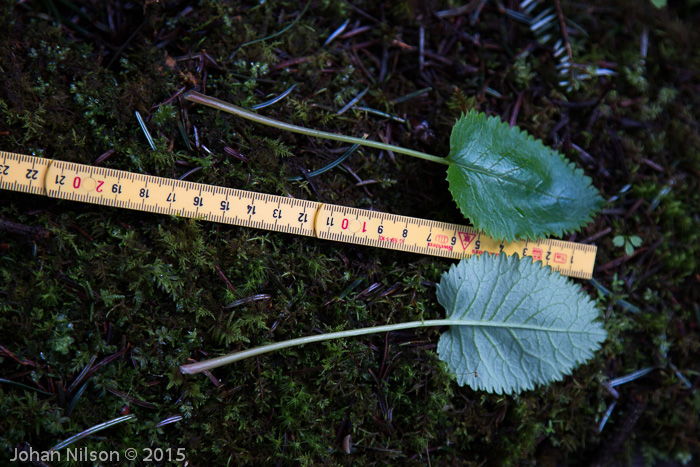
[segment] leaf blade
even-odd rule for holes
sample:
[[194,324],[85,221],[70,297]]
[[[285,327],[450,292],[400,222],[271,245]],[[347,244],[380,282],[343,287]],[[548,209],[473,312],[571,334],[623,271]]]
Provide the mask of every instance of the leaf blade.
[[447,177],[449,188],[458,206],[465,216],[471,219],[475,226],[495,238],[510,241],[520,238],[534,239],[552,235],[560,236],[565,232],[576,230],[589,221],[604,201],[591,184],[591,179],[560,154],[555,152],[516,127],[512,128],[495,117],[491,117],[472,111],[461,116],[452,129]]
[[[594,320],[599,315],[592,301],[577,287],[559,274],[532,262],[532,258],[523,258],[499,256],[472,257],[451,267],[438,284],[437,298],[447,311],[447,318],[468,321],[465,325],[452,327],[441,336],[438,345],[438,355],[455,375],[459,385],[467,384],[474,389],[499,393],[511,393],[532,389],[537,385],[559,380],[579,364],[590,358],[607,336],[602,324]],[[479,372],[474,378],[473,371]]]

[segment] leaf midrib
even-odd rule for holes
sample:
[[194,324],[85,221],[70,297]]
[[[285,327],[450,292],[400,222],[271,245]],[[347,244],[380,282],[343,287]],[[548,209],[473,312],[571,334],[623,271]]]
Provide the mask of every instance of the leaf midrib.
[[467,326],[485,328],[492,328],[515,329],[548,332],[566,333],[587,334],[591,334],[591,331],[581,330],[577,330],[558,328],[553,328],[541,326],[527,325],[516,323],[510,323],[482,321],[476,321],[456,319],[448,319],[446,320],[438,320],[445,322],[443,324],[451,326]]
[[[503,175],[473,166],[460,161],[455,160],[449,156],[448,161],[452,164],[463,167],[467,170],[476,173],[488,176],[514,184],[535,192],[541,195],[559,200],[573,201],[577,198],[562,196],[556,196],[546,191],[543,191],[537,187],[531,187],[520,180],[516,178],[511,178],[507,176]],[[464,154],[459,157],[466,157]]]

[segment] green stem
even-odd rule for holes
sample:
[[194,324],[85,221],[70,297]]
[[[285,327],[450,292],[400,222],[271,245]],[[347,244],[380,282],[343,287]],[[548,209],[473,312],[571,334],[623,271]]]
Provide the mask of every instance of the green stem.
[[257,347],[252,349],[236,352],[219,357],[195,363],[180,366],[180,371],[184,374],[195,374],[238,361],[270,352],[290,347],[324,341],[376,333],[424,327],[445,326],[457,326],[464,325],[465,321],[461,320],[438,319],[432,320],[401,323],[349,330],[325,334],[302,337]]
[[446,159],[421,152],[375,141],[310,129],[278,121],[258,114],[234,105],[230,103],[193,91],[189,91],[183,95],[184,99],[197,103],[202,104],[227,112],[270,126],[280,129],[315,137],[329,139],[354,144],[362,145],[403,154],[439,163],[447,165],[448,163]]

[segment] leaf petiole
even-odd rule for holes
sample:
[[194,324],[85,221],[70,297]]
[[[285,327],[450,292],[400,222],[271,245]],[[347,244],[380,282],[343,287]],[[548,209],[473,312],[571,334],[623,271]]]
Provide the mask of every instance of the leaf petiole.
[[349,330],[298,338],[261,346],[241,351],[199,362],[180,366],[180,371],[184,374],[194,374],[209,370],[238,361],[270,352],[290,347],[331,340],[376,333],[424,327],[447,326],[455,326],[468,324],[461,320],[447,319],[438,319],[436,320],[416,321]]
[[189,91],[183,95],[184,99],[197,103],[206,105],[216,109],[231,113],[250,120],[283,130],[289,131],[315,137],[329,139],[348,143],[361,145],[403,154],[447,165],[450,163],[445,158],[427,154],[422,152],[367,139],[336,134],[328,132],[310,129],[295,125],[278,121],[268,117],[263,116],[232,104],[194,91]]
[[296,346],[325,341],[383,332],[389,332],[407,329],[443,326],[467,326],[483,328],[498,328],[514,330],[537,331],[545,331],[557,333],[584,333],[580,331],[572,331],[565,328],[547,327],[524,323],[498,323],[481,320],[457,319],[436,319],[430,320],[407,322],[341,331],[331,333],[297,338],[260,346],[250,349],[232,353],[219,357],[191,364],[181,365],[180,369],[183,374],[195,374],[266,353]]

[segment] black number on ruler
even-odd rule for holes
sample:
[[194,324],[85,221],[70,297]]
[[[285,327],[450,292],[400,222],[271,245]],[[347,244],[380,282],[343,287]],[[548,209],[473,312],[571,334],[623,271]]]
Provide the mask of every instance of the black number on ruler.
[[10,166],[0,164],[0,175],[8,175],[9,170]]
[[327,218],[327,223],[326,221],[327,226],[333,226],[334,224],[334,219],[332,218]]
[[430,232],[426,240],[427,242],[431,242],[432,241],[431,236],[432,235]]
[[142,188],[141,190],[140,188],[139,196],[142,198],[149,198],[149,190],[144,188]]
[[382,225],[381,224],[378,228],[378,234],[382,234],[384,230]]
[[252,215],[256,214],[255,206],[249,205],[247,205],[247,214]]
[[406,238],[408,234],[408,229],[404,229],[403,232],[403,234],[402,234],[404,238]]
[[57,175],[56,178],[55,183],[58,185],[64,185],[64,182],[66,177],[62,175],[61,176]]
[[194,197],[194,201],[193,205],[198,207],[202,207],[203,205],[203,199],[197,196],[198,197]]
[[226,201],[221,201],[220,206],[220,210],[223,211],[229,211],[230,209],[230,202]]
[[175,193],[169,193],[167,197],[166,201],[171,203],[176,201],[176,197]]
[[475,243],[475,250],[479,250],[481,245],[480,240],[477,240]]
[[118,184],[113,184],[111,189],[112,193],[119,194],[123,193],[122,192],[122,186]]
[[37,180],[38,170],[31,169],[27,169],[27,171],[26,178],[32,180]]
[[308,222],[308,216],[306,213],[300,212],[302,213],[299,213],[298,221],[301,222],[305,223]]
[[551,252],[552,251],[548,251],[546,256],[546,260],[548,261],[550,260]]
[[281,219],[281,209],[274,209],[273,212],[273,218],[280,219]]

